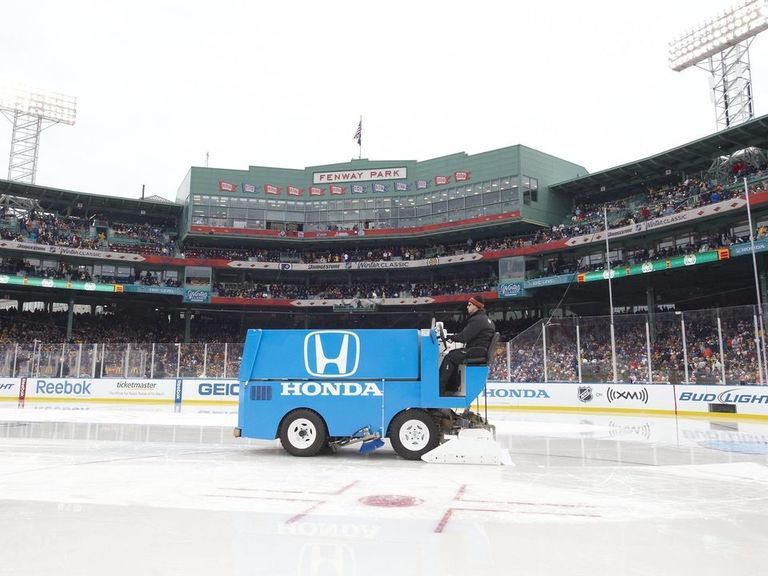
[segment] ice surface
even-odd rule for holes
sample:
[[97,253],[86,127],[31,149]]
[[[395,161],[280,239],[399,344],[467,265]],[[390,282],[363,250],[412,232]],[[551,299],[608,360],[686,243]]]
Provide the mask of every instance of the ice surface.
[[490,412],[500,445],[509,450],[515,466],[436,465],[402,460],[387,446],[363,456],[353,447],[310,459],[288,456],[276,442],[233,439],[237,409],[204,407],[177,412],[167,405],[147,407],[0,404],[0,540],[3,549],[0,575],[257,575],[557,574],[676,575],[764,574],[768,563],[768,455],[727,450],[728,446],[763,448],[768,442],[768,425],[760,422],[627,416]]

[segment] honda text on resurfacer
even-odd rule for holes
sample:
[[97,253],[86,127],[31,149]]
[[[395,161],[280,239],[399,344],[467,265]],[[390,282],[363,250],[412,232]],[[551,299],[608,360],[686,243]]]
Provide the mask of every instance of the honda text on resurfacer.
[[279,439],[286,451],[297,456],[313,456],[325,449],[332,451],[345,445],[360,443],[360,452],[367,453],[381,446],[387,437],[398,456],[411,460],[422,459],[432,462],[504,464],[508,457],[493,441],[494,427],[479,415],[467,409],[484,389],[488,373],[488,362],[499,336],[495,338],[487,357],[459,367],[460,389],[457,396],[440,395],[439,364],[449,345],[442,336],[442,325],[435,328],[419,330],[248,330],[239,377],[239,412],[235,436],[262,439]]

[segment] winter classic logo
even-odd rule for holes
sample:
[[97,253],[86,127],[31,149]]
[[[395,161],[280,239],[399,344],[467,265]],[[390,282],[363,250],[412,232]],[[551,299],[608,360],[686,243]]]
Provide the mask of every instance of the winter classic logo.
[[518,297],[524,295],[524,285],[520,282],[513,282],[509,283],[505,283],[499,284],[498,289],[498,293],[499,297],[504,298],[509,298]]
[[208,303],[210,300],[210,294],[207,290],[189,289],[185,289],[183,297],[183,302],[196,303]]

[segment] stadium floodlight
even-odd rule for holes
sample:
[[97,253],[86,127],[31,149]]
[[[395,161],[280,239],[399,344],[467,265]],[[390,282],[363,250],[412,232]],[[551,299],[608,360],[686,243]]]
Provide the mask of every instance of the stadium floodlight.
[[762,31],[768,29],[768,0],[744,0],[737,5],[687,32],[669,43],[669,57],[670,67],[676,71],[681,71],[742,42],[753,37]]
[[707,70],[712,76],[712,94],[716,109],[718,130],[750,120],[753,116],[751,78],[748,50],[749,45],[755,36],[768,28],[768,0],[742,0],[738,4],[679,36],[669,43],[669,66],[677,72],[695,66]]
[[0,111],[13,123],[12,141],[7,180],[34,183],[36,176],[40,136],[43,129],[58,123],[72,125],[76,122],[76,98],[57,93],[20,86],[0,85]]
[[76,98],[53,92],[30,88],[19,85],[14,86],[0,85],[0,109],[11,112],[39,116],[45,120],[74,126],[76,119]]

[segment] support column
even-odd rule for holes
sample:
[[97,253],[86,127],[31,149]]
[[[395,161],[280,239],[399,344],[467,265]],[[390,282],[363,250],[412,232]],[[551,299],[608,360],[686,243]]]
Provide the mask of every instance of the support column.
[[190,309],[188,307],[184,312],[185,319],[184,330],[184,343],[188,344],[190,342],[191,324],[191,318],[192,314]]
[[648,309],[647,315],[648,319],[649,333],[651,342],[655,341],[656,334],[655,323],[655,292],[653,287],[649,286],[646,289],[646,305]]
[[68,302],[67,319],[66,336],[66,340],[69,341],[72,339],[73,315],[74,313],[74,299],[70,298]]

